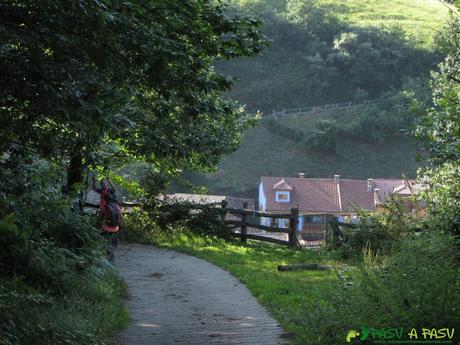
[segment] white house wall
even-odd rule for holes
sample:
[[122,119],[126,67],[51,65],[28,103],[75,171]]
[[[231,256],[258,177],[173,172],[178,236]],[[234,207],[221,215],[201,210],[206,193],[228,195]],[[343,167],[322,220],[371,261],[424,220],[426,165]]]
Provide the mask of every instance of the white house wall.
[[[264,191],[264,186],[262,181],[259,186],[259,211],[264,212],[266,211],[266,197]],[[262,225],[266,225],[266,226],[270,225],[270,219],[266,217],[260,217],[260,224]]]

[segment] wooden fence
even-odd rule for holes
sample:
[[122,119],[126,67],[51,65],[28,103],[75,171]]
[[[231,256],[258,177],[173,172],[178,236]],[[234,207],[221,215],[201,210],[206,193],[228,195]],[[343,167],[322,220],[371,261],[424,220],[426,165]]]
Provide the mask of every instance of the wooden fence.
[[[249,239],[252,239],[279,244],[286,245],[292,248],[299,247],[299,243],[297,239],[297,227],[299,215],[298,209],[294,208],[291,209],[290,213],[280,214],[266,213],[247,209],[247,203],[243,203],[243,208],[228,208],[227,204],[224,200],[222,203],[222,219],[224,223],[232,228],[240,228],[240,232],[232,232],[233,236],[241,238],[241,242],[245,242]],[[289,219],[289,228],[284,228],[259,224],[259,221],[261,217],[273,219]],[[254,228],[273,233],[288,234],[288,241],[256,234],[251,234],[247,232],[247,228]],[[238,220],[232,219],[228,219],[228,215],[237,216],[232,218],[239,218]]]
[[341,243],[346,242],[347,238],[345,229],[355,229],[358,225],[351,223],[345,223],[339,222],[335,217],[328,220],[328,225],[325,236],[325,241],[327,245],[337,246],[343,244]]
[[[232,232],[232,236],[240,238],[241,242],[245,242],[249,239],[263,241],[277,244],[286,245],[291,248],[297,248],[301,246],[298,236],[301,237],[304,233],[298,231],[297,226],[299,222],[299,210],[292,207],[289,213],[267,213],[248,209],[247,201],[242,203],[242,208],[229,208],[227,201],[223,201],[210,204],[205,204],[189,205],[193,208],[198,210],[207,207],[212,207],[221,208],[221,219],[224,224],[233,230],[239,228],[240,232]],[[343,223],[338,221],[336,217],[330,214],[324,215],[322,215],[327,220],[322,224],[314,224],[322,227],[322,231],[311,233],[317,235],[322,233],[322,239],[314,242],[320,242],[335,246],[339,245],[346,240],[346,231],[343,229],[352,229],[356,228],[356,224]],[[260,218],[268,218],[272,220],[283,219],[288,219],[288,228],[284,228],[273,225],[264,225],[260,224]],[[248,229],[252,228],[262,230],[271,233],[287,235],[288,241],[259,234],[248,233]],[[122,202],[118,204],[124,208],[131,209],[142,204],[135,202]],[[100,208],[98,204],[85,202],[83,207],[94,209]],[[271,221],[270,224],[276,224],[276,221]]]
[[298,108],[284,109],[281,111],[273,111],[272,116],[276,119],[280,117],[304,115],[318,111],[333,109],[346,108],[354,106],[366,106],[372,104],[380,103],[383,101],[380,99],[374,99],[370,100],[367,100],[355,102],[350,101],[348,102],[332,104],[327,104],[319,106],[301,107]]

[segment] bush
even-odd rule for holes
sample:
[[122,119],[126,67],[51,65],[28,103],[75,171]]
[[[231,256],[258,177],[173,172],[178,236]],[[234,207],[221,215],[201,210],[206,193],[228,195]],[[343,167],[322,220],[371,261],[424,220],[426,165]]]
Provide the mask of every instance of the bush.
[[426,183],[431,187],[419,196],[421,201],[427,204],[427,209],[429,216],[424,222],[424,227],[432,229],[438,229],[460,237],[460,165],[456,162],[450,163],[446,163],[442,166],[434,170],[430,170],[424,171]]
[[205,237],[219,237],[227,240],[231,238],[231,233],[221,220],[221,209],[215,207],[184,202],[153,202],[142,206],[143,210],[137,209],[131,213],[125,215],[125,223],[124,227],[128,232],[128,238],[131,240],[144,241],[152,236],[163,236],[185,231]]
[[395,326],[419,328],[424,327],[451,327],[457,324],[460,317],[460,270],[457,263],[458,255],[456,250],[457,240],[453,236],[443,234],[439,232],[426,232],[418,235],[412,235],[402,240],[394,254],[380,262],[371,253],[367,255],[362,271],[351,290],[347,311],[348,315],[352,315],[355,320],[355,325],[367,325],[371,327],[384,327]]
[[338,133],[338,126],[334,120],[323,120],[315,127],[310,131],[306,132],[289,127],[273,119],[269,119],[265,121],[266,126],[275,134],[285,139],[304,143],[306,149],[311,149],[323,151],[333,151],[335,148],[335,140]]
[[334,151],[335,147],[336,136],[338,135],[338,127],[335,120],[322,120],[311,132],[307,133],[304,143],[307,149],[313,149],[323,151]]
[[[364,259],[357,270],[344,268],[338,271],[338,281],[331,281],[329,287],[323,291],[322,300],[305,311],[302,322],[315,331],[315,338],[309,339],[309,344],[340,344],[345,342],[345,336],[350,329],[361,331],[361,327],[372,328],[404,328],[405,335],[412,329],[456,327],[460,318],[460,269],[458,265],[457,239],[452,235],[434,231],[407,235],[394,245],[392,253],[384,256],[378,255],[364,248]],[[369,339],[359,344],[374,344]]]
[[30,160],[0,161],[0,343],[5,345],[50,344],[89,344],[100,345],[107,344],[112,333],[126,323],[127,317],[121,302],[124,292],[124,287],[111,266],[103,257],[105,244],[95,228],[91,226],[89,219],[71,210],[71,200],[61,194],[59,167],[47,161],[31,158]]
[[342,234],[342,240],[336,243],[330,243],[328,246],[329,249],[337,250],[341,257],[346,259],[354,257],[362,257],[363,250],[364,248],[376,254],[385,255],[390,254],[392,250],[399,240],[408,234],[415,232],[418,228],[418,225],[406,211],[400,200],[389,200],[385,205],[383,212],[380,213],[361,210],[358,213],[360,221],[350,228],[346,227],[340,227]]
[[67,282],[71,283],[73,289],[64,296],[55,296],[52,290],[37,290],[32,288],[20,279],[3,279],[0,284],[0,344],[5,345],[25,345],[34,344],[39,345],[60,344],[103,345],[112,343],[108,340],[114,331],[126,325],[128,318],[121,301],[125,294],[125,290],[115,272],[106,265],[99,262],[100,274],[91,269],[84,273],[74,272],[68,275]]

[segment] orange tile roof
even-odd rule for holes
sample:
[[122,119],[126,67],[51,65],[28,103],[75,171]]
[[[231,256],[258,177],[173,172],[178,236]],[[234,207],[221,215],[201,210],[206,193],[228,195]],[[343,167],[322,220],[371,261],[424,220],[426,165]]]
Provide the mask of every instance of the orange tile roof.
[[[286,211],[292,208],[298,207],[300,212],[346,213],[353,213],[358,208],[362,208],[368,210],[375,210],[377,206],[387,200],[389,196],[401,188],[399,192],[405,194],[410,188],[403,188],[409,183],[414,183],[414,180],[394,179],[372,179],[373,189],[368,189],[368,180],[348,179],[339,178],[338,183],[332,178],[328,179],[324,178],[280,177],[261,177],[264,188],[266,200],[266,211],[270,212],[277,211]],[[275,196],[276,190],[291,190],[290,202],[286,203],[275,202]],[[286,188],[288,185],[291,189]]]

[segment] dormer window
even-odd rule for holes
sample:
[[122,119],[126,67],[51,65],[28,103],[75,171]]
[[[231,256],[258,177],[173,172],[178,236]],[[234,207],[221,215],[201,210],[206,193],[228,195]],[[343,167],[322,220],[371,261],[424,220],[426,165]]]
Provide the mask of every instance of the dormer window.
[[275,200],[276,202],[289,203],[290,201],[290,192],[288,191],[276,191],[275,196]]

